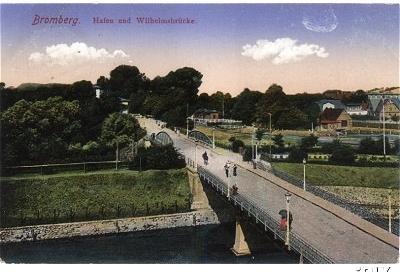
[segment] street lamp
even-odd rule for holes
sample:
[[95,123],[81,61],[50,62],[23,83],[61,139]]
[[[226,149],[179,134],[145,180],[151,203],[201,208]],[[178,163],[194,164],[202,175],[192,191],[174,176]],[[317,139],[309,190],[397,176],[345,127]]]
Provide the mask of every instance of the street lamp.
[[286,236],[286,240],[285,244],[288,246],[288,250],[290,250],[290,240],[289,236],[290,232],[290,209],[289,207],[291,195],[289,192],[287,192],[285,193],[286,203],[286,208],[287,216],[286,214],[287,221]]
[[393,232],[392,231],[391,222],[392,221],[391,218],[391,196],[389,192],[388,199],[388,203],[389,209],[388,213],[389,227],[389,233]]
[[386,151],[385,134],[385,107],[384,109],[385,105],[385,98],[386,97],[382,96],[383,103],[382,104],[383,123],[383,147],[384,159],[386,162]]
[[185,118],[187,119],[187,122],[185,123],[187,123],[186,136],[189,137],[189,117]]
[[269,142],[269,150],[270,160],[272,156],[271,148],[272,142],[272,129],[271,125],[272,121],[271,122],[272,114],[270,113],[268,113],[269,117],[269,139],[270,137]]
[[195,142],[195,153],[194,151],[195,155],[194,161],[195,165],[194,167],[197,171],[197,152],[198,140],[197,139],[193,142]]
[[213,147],[212,145],[213,149],[215,149],[215,127],[213,127],[212,130],[213,143]]
[[305,172],[306,166],[306,160],[304,157],[303,162],[303,189],[306,190],[306,176]]

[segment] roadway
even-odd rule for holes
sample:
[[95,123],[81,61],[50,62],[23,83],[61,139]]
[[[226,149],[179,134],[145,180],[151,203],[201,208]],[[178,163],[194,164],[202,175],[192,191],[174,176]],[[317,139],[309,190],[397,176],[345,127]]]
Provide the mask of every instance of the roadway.
[[[178,151],[204,167],[201,156],[206,150],[209,157],[209,165],[205,166],[209,171],[227,183],[224,170],[225,163],[229,160],[241,166],[238,170],[238,176],[230,178],[230,185],[236,183],[241,194],[255,203],[270,214],[276,220],[280,219],[278,212],[286,207],[284,194],[289,190],[292,194],[290,202],[290,209],[293,215],[292,229],[301,235],[309,244],[329,257],[336,263],[397,263],[399,258],[398,243],[398,237],[377,227],[376,229],[364,220],[349,212],[338,208],[338,213],[324,207],[323,199],[320,204],[316,201],[309,200],[317,197],[309,197],[298,188],[290,185],[270,173],[251,170],[251,165],[243,162],[238,154],[222,149],[213,150],[207,147],[196,145],[184,135],[179,135],[171,130],[164,128],[163,130],[170,135]],[[149,134],[161,131],[153,119],[139,118],[141,125],[145,127]],[[351,221],[361,222],[358,226]],[[383,236],[390,239],[381,239]],[[368,228],[373,229],[368,233]],[[371,232],[379,235],[371,235]],[[386,241],[391,240],[391,244]],[[392,245],[397,243],[397,247]]]

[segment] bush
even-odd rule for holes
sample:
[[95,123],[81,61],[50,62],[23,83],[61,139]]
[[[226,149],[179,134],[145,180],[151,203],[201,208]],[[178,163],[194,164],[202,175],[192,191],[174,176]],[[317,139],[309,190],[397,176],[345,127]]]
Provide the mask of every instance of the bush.
[[246,147],[243,154],[243,161],[251,161],[252,159],[252,151],[251,147]]
[[355,161],[356,157],[355,153],[353,149],[347,146],[340,146],[340,147],[333,151],[332,154],[332,155],[329,160],[336,163],[341,164],[353,164]]
[[160,169],[158,170],[184,168],[186,165],[184,158],[178,153],[172,145],[165,146],[152,146],[149,148],[139,148],[138,153],[134,160],[127,165],[129,169],[137,170]]
[[302,149],[297,147],[295,147],[290,151],[288,159],[291,162],[302,162],[305,157],[306,159],[308,155],[305,150]]
[[238,153],[240,148],[240,147],[244,147],[244,142],[240,140],[234,140],[232,143],[232,151],[236,153]]

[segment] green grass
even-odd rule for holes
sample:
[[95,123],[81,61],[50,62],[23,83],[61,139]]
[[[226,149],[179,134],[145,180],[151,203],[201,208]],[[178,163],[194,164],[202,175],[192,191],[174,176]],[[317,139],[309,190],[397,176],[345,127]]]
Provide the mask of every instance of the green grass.
[[[218,146],[222,147],[226,147],[230,145],[229,138],[234,137],[238,140],[242,140],[245,144],[246,145],[251,145],[251,139],[253,131],[253,129],[248,127],[244,127],[246,128],[230,129],[215,129],[214,134],[217,147]],[[200,131],[204,133],[212,140],[213,129],[210,127],[200,126],[196,126],[196,128],[195,129]],[[265,137],[261,140],[261,144],[265,145],[269,144],[269,142],[268,137]]]
[[1,226],[11,226],[79,221],[150,215],[189,211],[190,191],[186,169],[178,170],[154,170],[139,172],[126,170],[118,171],[100,171],[86,174],[64,173],[42,176],[30,176],[3,178],[0,183],[1,209]]
[[[362,167],[327,165],[308,164],[306,166],[306,180],[315,185],[322,186],[351,186],[358,187],[381,188],[399,188],[399,168]],[[303,164],[297,163],[273,163],[273,167],[297,177],[302,180],[303,178]]]

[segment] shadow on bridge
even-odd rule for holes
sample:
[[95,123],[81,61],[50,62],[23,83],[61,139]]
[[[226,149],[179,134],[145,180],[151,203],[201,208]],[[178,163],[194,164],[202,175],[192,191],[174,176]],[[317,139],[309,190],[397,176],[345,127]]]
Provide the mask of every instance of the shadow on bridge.
[[[247,212],[243,211],[238,207],[233,207],[226,197],[219,194],[213,189],[211,185],[205,182],[201,182],[201,190],[204,192],[208,207],[210,207],[216,214],[220,222],[229,224],[233,230],[228,242],[232,246],[232,250],[237,256],[248,255],[252,255],[256,253],[261,252],[269,254],[277,252],[287,252],[281,242],[274,239],[274,235],[269,232],[265,232],[264,228],[262,224],[257,224],[253,218],[249,216]],[[299,257],[293,252],[288,253],[293,256],[294,259]],[[200,199],[194,199],[195,201]]]

